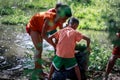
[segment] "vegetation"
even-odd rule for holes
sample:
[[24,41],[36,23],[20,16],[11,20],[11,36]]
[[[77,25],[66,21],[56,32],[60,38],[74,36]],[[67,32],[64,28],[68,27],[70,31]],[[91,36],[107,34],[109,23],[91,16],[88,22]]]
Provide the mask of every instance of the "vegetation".
[[[3,16],[1,20],[1,23],[4,24],[25,24],[23,25],[27,24],[27,23],[29,19],[34,13],[38,12],[43,11],[50,8],[55,6],[56,0],[50,0],[52,1],[47,0],[41,1],[43,0],[25,0],[27,1],[23,0],[18,0],[16,1],[12,0],[11,2],[8,0],[4,1],[2,0],[0,1],[1,5],[0,11],[1,13],[0,15]],[[105,21],[107,17],[105,10],[106,10],[107,1],[105,0],[99,1],[89,0],[87,1],[92,1],[88,3],[87,2],[86,4],[84,0],[77,0],[80,2],[76,2],[75,0],[73,1],[66,1],[68,5],[69,4],[72,9],[73,15],[74,16],[80,19],[81,23],[79,27],[79,29],[86,29],[101,30],[105,30],[107,26],[106,27],[106,23]],[[106,4],[102,5],[101,4],[102,2]],[[6,4],[2,4],[3,1]],[[98,7],[101,6],[103,7]],[[6,15],[8,16],[5,16]]]
[[[85,33],[87,32],[85,31],[81,31],[84,33],[90,37],[91,39],[91,48],[92,50],[90,55],[89,64],[89,70],[92,70],[101,71],[105,70],[106,65],[108,61],[108,59],[111,53],[111,50],[113,46],[111,43],[115,44],[119,42],[115,40],[115,34],[120,28],[120,1],[118,0],[79,0],[66,0],[66,3],[69,4],[72,9],[73,15],[73,16],[77,17],[80,20],[80,24],[78,30],[84,29],[89,30],[102,31],[102,33],[106,33],[107,31],[107,34],[100,35],[98,39],[97,33],[97,31],[95,35]],[[33,14],[37,12],[44,11],[55,6],[56,0],[10,0],[12,1],[6,0],[0,0],[0,20],[1,24],[5,24],[16,25],[21,24],[26,25]],[[118,67],[120,64],[118,60],[115,66],[118,68]],[[51,54],[47,57],[51,58]],[[105,42],[106,38],[109,41]],[[33,76],[32,76],[33,78],[35,77]],[[60,0],[63,1],[65,0]],[[4,5],[3,3],[4,1]],[[34,75],[34,72],[33,73]]]

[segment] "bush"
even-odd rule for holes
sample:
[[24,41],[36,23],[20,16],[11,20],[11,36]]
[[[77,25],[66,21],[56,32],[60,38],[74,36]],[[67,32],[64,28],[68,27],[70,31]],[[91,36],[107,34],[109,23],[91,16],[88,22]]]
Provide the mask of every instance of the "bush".
[[0,15],[3,15],[1,16],[6,15],[14,14],[14,10],[10,7],[1,7],[0,10]]

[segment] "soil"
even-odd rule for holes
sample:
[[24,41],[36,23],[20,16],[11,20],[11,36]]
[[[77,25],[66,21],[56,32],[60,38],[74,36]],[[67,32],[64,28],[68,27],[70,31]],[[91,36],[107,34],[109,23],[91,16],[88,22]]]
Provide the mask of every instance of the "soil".
[[[23,71],[25,67],[22,66],[24,65],[22,65],[24,61],[24,58],[19,58],[14,56],[10,58],[6,58],[2,56],[0,56],[0,80],[30,80],[25,76],[23,76]],[[103,80],[105,72],[106,71],[88,71],[88,73],[87,80]],[[112,71],[109,75],[109,76],[108,80],[120,80],[120,70],[112,70]]]

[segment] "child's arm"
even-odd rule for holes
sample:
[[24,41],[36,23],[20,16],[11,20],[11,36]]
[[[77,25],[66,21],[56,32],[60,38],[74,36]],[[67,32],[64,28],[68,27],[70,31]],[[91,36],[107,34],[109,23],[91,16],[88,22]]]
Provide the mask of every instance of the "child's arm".
[[[55,34],[51,35],[48,39],[49,42],[55,49],[56,47],[57,42],[55,41],[59,41],[55,38]],[[52,40],[55,39],[54,41]]]
[[90,53],[90,38],[87,37],[83,35],[83,39],[86,40],[87,44],[87,49]]
[[47,19],[45,19],[45,21],[43,25],[43,29],[42,30],[41,35],[47,42],[48,38],[47,36],[48,24],[49,20]]
[[54,36],[54,35],[49,38],[48,37],[47,35],[48,25],[49,20],[47,19],[45,19],[45,20],[42,31],[41,36],[49,43],[55,48],[56,45],[55,44],[52,39]]

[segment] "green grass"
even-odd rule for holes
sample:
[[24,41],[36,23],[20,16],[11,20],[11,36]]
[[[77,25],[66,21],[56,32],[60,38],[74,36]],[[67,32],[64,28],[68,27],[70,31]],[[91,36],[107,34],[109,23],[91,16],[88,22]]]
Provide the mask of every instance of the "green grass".
[[[80,22],[80,24],[78,28],[79,32],[81,29],[92,30],[106,30],[107,27],[108,29],[110,25],[107,24],[109,24],[108,21],[112,19],[119,22],[120,19],[119,15],[115,12],[119,12],[119,9],[116,9],[117,5],[118,7],[118,3],[112,2],[107,1],[109,0],[91,0],[91,2],[87,4],[82,0],[80,0],[84,2],[78,2],[74,1],[72,2],[68,0],[67,1],[67,2],[71,8],[73,13],[73,16],[78,18]],[[29,20],[32,16],[34,14],[37,12],[45,11],[49,9],[50,8],[54,7],[56,3],[56,0],[9,0],[0,0],[0,20],[1,24],[7,24],[14,25],[23,24],[23,25],[27,24]],[[105,70],[106,65],[108,61],[109,56],[111,55],[112,45],[108,40],[109,40],[108,35],[109,34],[105,34],[99,35],[99,33],[95,32],[94,36],[91,32],[85,31],[81,31],[91,38],[91,48],[92,50],[90,56],[89,69],[94,70]],[[120,66],[119,61],[117,61],[116,66]],[[112,4],[113,8],[110,7],[110,4]],[[51,55],[48,55],[49,58],[51,58]],[[63,2],[65,1],[63,0],[62,0]],[[116,16],[117,14],[118,16]],[[117,25],[119,25],[118,23]]]
[[[100,30],[106,30],[107,27],[109,27],[109,25],[107,25],[107,23],[109,19],[108,19],[111,14],[112,12],[113,14],[112,8],[111,10],[110,3],[109,4],[107,0],[100,0],[102,1],[96,0],[90,0],[90,3],[87,3],[82,0],[80,2],[76,2],[75,0],[72,2],[68,0],[66,2],[62,1],[63,2],[69,4],[70,8],[71,7],[73,14],[73,16],[78,18],[80,21],[79,29],[83,29]],[[0,3],[1,4],[0,7],[0,15],[3,16],[0,20],[2,24],[10,24],[14,25],[19,24],[27,24],[28,20],[29,22],[30,17],[34,15],[35,13],[48,10],[48,9],[56,6],[54,5],[58,2],[55,0],[25,0],[27,1],[23,0],[10,0],[12,1],[6,0],[1,0]],[[6,15],[9,17],[4,17],[4,15]],[[118,18],[116,17],[116,19],[120,19]],[[12,18],[11,16],[12,14]]]
[[[55,5],[57,1],[55,0],[26,0],[28,1],[22,0],[16,0],[18,1],[13,0],[9,1],[7,0],[5,1],[1,0],[0,2],[1,6],[0,11],[1,14],[0,15],[6,15],[9,17],[2,17],[2,19],[0,19],[1,23],[4,24],[10,24],[14,25],[19,24],[27,24],[28,21],[30,17],[36,13],[37,12],[39,12],[47,10],[50,8],[55,7]],[[73,16],[78,18],[80,21],[79,29],[86,29],[101,30],[105,30],[107,26],[106,27],[106,23],[104,19],[106,17],[106,13],[103,14],[104,11],[105,13],[105,10],[106,6],[100,7],[95,5],[100,5],[101,2],[102,4],[102,1],[95,2],[97,3],[95,4],[94,5],[95,1],[90,1],[92,2],[87,4],[83,4],[85,3],[83,0],[79,2],[74,1],[72,2],[70,1],[64,2],[69,4],[72,10],[73,14]],[[1,4],[4,2],[6,4]],[[103,16],[104,14],[104,18]],[[33,12],[30,12],[31,11]]]

